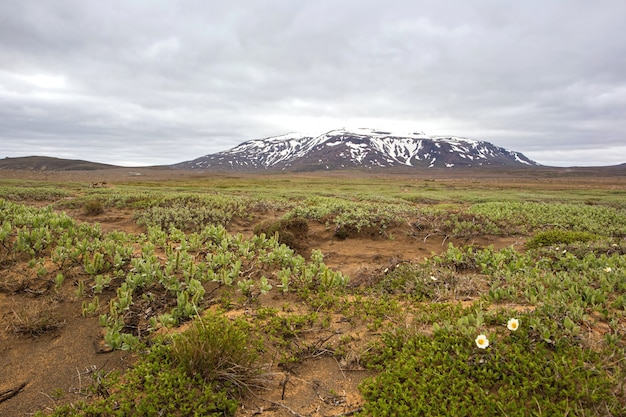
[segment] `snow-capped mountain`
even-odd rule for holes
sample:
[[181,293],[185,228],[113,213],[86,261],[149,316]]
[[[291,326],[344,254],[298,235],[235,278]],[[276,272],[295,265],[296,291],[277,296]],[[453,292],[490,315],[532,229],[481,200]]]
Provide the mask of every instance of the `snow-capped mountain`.
[[487,142],[457,137],[429,136],[423,133],[396,133],[371,129],[332,130],[316,137],[295,133],[262,139],[247,141],[227,151],[206,155],[191,161],[176,164],[174,168],[189,169],[246,171],[269,170],[307,171],[364,168],[438,168],[496,166],[534,166],[539,165],[520,153],[502,148]]

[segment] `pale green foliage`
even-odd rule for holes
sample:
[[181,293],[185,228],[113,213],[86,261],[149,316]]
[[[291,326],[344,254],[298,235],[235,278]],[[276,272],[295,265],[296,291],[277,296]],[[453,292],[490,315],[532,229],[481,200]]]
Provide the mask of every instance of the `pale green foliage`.
[[507,230],[523,232],[548,228],[553,228],[602,234],[611,234],[622,235],[626,234],[626,209],[597,205],[532,203],[510,202],[493,202],[472,205],[468,210],[469,213],[484,216]]
[[365,229],[374,228],[381,230],[381,234],[388,227],[402,223],[408,218],[417,214],[419,210],[413,205],[406,202],[391,203],[347,200],[341,198],[319,197],[312,197],[292,209],[285,217],[294,218],[298,217],[312,219],[329,225],[333,225],[337,228],[349,228],[359,232]]

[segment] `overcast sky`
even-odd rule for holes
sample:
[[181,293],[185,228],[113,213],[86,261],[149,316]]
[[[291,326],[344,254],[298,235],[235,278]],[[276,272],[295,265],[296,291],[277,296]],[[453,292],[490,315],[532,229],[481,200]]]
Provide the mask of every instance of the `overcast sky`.
[[226,150],[244,141],[296,131],[319,134],[336,128],[365,127],[423,132],[434,135],[457,135],[485,141],[522,153],[542,164],[561,166],[611,165],[626,162],[626,0],[419,0],[308,0],[191,0],[187,1],[131,0],[1,0],[0,5],[0,157],[43,155],[125,165],[171,164]]

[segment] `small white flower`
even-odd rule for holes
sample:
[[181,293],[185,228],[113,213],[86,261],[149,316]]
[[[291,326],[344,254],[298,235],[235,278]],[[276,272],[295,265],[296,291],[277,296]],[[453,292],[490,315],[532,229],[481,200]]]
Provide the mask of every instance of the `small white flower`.
[[475,342],[478,348],[482,349],[486,349],[489,345],[489,341],[485,335],[481,334],[480,336],[479,334],[475,340]]
[[612,272],[612,268],[611,267],[607,267],[603,269],[605,270],[604,271],[608,273]]
[[438,281],[438,279],[434,276],[431,275],[430,278],[432,281]]
[[519,327],[519,320],[515,318],[511,318],[508,322],[507,324],[507,328],[511,331],[516,331]]

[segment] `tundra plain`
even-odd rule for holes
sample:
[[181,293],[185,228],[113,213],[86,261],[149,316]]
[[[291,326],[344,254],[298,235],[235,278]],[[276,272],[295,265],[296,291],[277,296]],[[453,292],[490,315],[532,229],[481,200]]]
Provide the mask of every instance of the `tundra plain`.
[[[406,174],[348,172],[272,174],[263,175],[194,173],[164,169],[113,169],[88,171],[0,170],[0,415],[107,416],[317,416],[504,415],[625,416],[626,410],[626,174],[623,169],[547,169],[427,170]],[[481,334],[489,345],[476,343]]]

